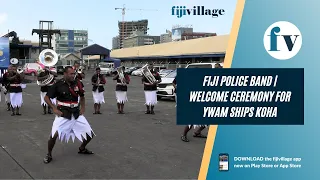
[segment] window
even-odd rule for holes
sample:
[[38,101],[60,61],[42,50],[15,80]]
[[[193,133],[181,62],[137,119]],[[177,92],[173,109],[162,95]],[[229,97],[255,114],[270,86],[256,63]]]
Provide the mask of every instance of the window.
[[169,78],[175,78],[177,73],[177,71],[174,71],[170,73],[166,76],[164,77]]

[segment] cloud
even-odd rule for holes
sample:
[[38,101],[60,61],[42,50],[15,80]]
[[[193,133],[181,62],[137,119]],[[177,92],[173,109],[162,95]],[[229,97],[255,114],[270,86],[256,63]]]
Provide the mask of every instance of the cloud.
[[0,13],[0,25],[6,22],[8,17],[9,16],[5,13]]

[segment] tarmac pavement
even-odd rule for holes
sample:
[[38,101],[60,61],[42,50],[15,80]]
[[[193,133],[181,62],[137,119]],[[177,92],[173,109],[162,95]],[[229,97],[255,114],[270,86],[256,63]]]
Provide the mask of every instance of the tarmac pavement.
[[93,139],[87,147],[96,153],[92,155],[82,155],[77,153],[80,143],[77,139],[73,142],[65,143],[57,142],[53,152],[53,161],[49,164],[44,164],[43,159],[47,152],[47,142],[55,115],[42,115],[42,108],[40,104],[40,88],[34,83],[28,84],[23,93],[23,99],[24,103],[21,112],[22,116],[11,116],[11,112],[6,111],[3,95],[0,105],[0,179],[197,179],[206,139],[193,138],[191,130],[189,136],[190,142],[181,142],[180,137],[184,127],[176,125],[176,115],[175,102],[171,100],[161,100],[155,108],[155,115],[145,115],[143,86],[140,77],[131,76],[131,82],[128,87],[128,101],[125,105],[124,110],[126,114],[117,114],[117,110],[115,94],[115,83],[110,76],[107,80],[105,99],[106,103],[101,106],[102,115],[93,115],[93,99],[91,91],[92,86],[89,82],[93,73],[89,73],[84,81],[86,93],[86,110],[85,115],[97,136]]

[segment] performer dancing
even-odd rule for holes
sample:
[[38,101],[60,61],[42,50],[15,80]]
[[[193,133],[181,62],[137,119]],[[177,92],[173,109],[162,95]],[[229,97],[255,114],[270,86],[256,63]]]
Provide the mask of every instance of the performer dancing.
[[[199,127],[196,132],[195,131],[193,137],[204,138],[205,138],[207,137],[201,134],[202,130],[206,128],[206,126],[204,125],[189,125],[184,128],[183,136],[182,134],[181,139],[181,140],[185,142],[189,142],[188,138],[187,137],[187,133],[190,131],[192,127]],[[175,96],[175,100],[177,103],[177,98],[176,94],[177,84],[176,77],[173,81],[174,90]]]
[[[54,77],[51,82],[47,85],[41,86],[40,88],[40,92],[41,104],[43,108],[43,113],[44,115],[48,113],[48,114],[52,114],[52,109],[47,104],[44,99],[47,93],[49,88],[54,84],[56,80],[54,79],[58,76],[57,73],[54,72],[49,70],[50,69],[46,67],[45,69],[41,71],[38,75],[38,81],[42,81],[46,79],[47,79],[49,74],[52,74]],[[51,99],[51,101],[55,106],[56,104],[56,99]]]
[[[52,130],[48,143],[48,153],[44,159],[44,163],[50,163],[52,160],[52,151],[58,136],[61,141],[65,140],[67,143],[71,137],[74,142],[75,137],[76,138],[83,143],[80,145],[78,154],[92,154],[94,153],[86,148],[87,145],[95,135],[90,125],[84,116],[85,108],[85,103],[84,90],[80,81],[74,79],[75,73],[72,67],[69,66],[64,69],[64,78],[58,81],[49,89],[47,94],[45,98],[46,103],[51,107],[56,115],[55,119],[53,123]],[[57,100],[57,107],[52,104],[50,99],[54,99],[55,97]],[[80,95],[80,101],[81,107],[79,110],[79,104],[77,100]]]
[[9,72],[8,76],[8,80],[10,84],[9,87],[10,99],[12,111],[12,116],[17,115],[21,115],[19,111],[19,110],[23,103],[22,90],[21,85],[23,78],[24,80],[24,75],[23,73],[19,74],[17,71],[17,67],[15,66],[11,66],[10,70],[7,72]]
[[100,73],[100,69],[98,66],[96,69],[96,73],[93,75],[91,79],[93,87],[92,89],[94,104],[94,113],[92,114],[103,114],[100,112],[101,104],[104,103],[105,103],[104,96],[104,87],[102,87],[106,84],[106,80],[105,77],[101,74]]
[[116,89],[115,93],[116,93],[117,104],[118,110],[118,114],[124,114],[124,103],[128,101],[127,94],[127,84],[129,84],[130,80],[129,75],[123,71],[125,71],[125,70],[125,66],[121,67],[122,72],[124,77],[125,85],[120,78],[119,74],[117,71],[117,75],[112,79],[117,81]]
[[[187,133],[192,129],[190,128],[194,127],[194,129],[199,128],[194,132],[193,137],[200,138],[207,138],[207,136],[206,136],[201,133],[207,126],[208,125],[189,125],[184,128],[183,136],[182,134],[181,139],[181,140],[185,142],[189,142],[189,139],[187,137]],[[216,63],[215,66],[215,68],[224,68],[218,63]],[[175,90],[177,85],[176,79],[177,78],[175,78],[173,83],[175,87]],[[175,91],[176,93],[176,90]],[[177,99],[176,100],[177,102]]]
[[7,72],[3,74],[2,81],[2,87],[5,97],[5,101],[7,105],[7,111],[11,111],[10,95],[9,91],[8,93],[9,85],[10,83],[8,79],[9,74],[9,70],[10,72],[12,68],[11,67],[10,65],[8,68],[8,71]]
[[[149,69],[150,71],[157,81],[153,83],[149,82],[149,80],[144,76],[143,75],[142,81],[144,85],[144,90],[146,102],[145,104],[147,108],[147,111],[144,113],[147,114],[155,114],[154,111],[154,107],[156,103],[157,105],[157,96],[156,91],[157,93],[157,84],[161,82],[161,78],[157,71],[153,69],[153,65],[151,64],[149,64]],[[151,111],[150,109],[151,106]]]

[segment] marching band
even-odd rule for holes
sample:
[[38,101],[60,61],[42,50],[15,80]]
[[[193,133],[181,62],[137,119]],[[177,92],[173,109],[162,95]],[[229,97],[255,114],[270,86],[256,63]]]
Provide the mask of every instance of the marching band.
[[[85,77],[83,70],[79,63],[75,63],[73,67],[67,66],[64,70],[64,76],[61,80],[56,80],[57,76],[57,72],[51,69],[58,61],[58,56],[52,49],[44,49],[39,56],[39,62],[45,67],[38,70],[37,83],[40,87],[40,102],[43,108],[43,114],[56,114],[54,120],[48,143],[48,152],[44,159],[44,163],[50,163],[52,160],[52,151],[57,138],[63,141],[68,142],[71,137],[74,142],[75,137],[82,142],[78,153],[83,154],[94,154],[85,147],[95,135],[89,123],[83,115],[85,108],[85,94],[84,85],[82,81]],[[5,101],[8,111],[12,111],[11,116],[20,115],[20,109],[23,103],[23,97],[22,92],[25,87],[23,84],[24,76],[23,69],[17,66],[18,60],[14,58],[10,60],[11,65],[8,67],[8,71],[2,76],[1,89],[5,95]],[[157,103],[157,84],[161,82],[161,78],[159,74],[152,64],[148,64],[142,67],[142,82],[144,86],[145,104],[147,109],[145,114],[155,114],[154,108]],[[130,81],[130,77],[125,71],[125,66],[117,67],[117,73],[113,78],[116,82],[115,94],[117,102],[118,114],[124,114],[124,104],[128,101],[127,92]],[[104,94],[106,82],[106,78],[100,73],[100,68],[96,68],[95,72],[91,79],[92,87],[92,92],[94,103],[94,114],[102,114],[100,110],[102,103],[105,103]],[[180,137],[182,141],[188,142],[187,134],[193,126],[198,127],[195,125],[185,126],[184,134]],[[198,130],[194,133],[194,137],[207,138],[200,132],[207,126],[201,125]],[[175,78],[173,84],[176,92],[177,83]]]

